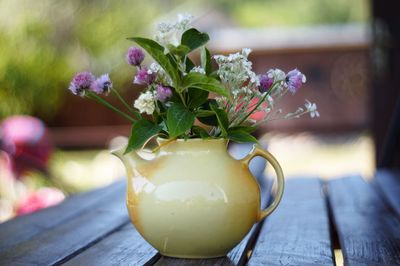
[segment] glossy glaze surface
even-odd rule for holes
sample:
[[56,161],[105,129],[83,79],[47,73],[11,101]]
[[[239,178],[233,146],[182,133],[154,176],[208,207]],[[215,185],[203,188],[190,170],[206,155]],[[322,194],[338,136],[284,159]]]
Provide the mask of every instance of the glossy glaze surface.
[[145,239],[162,254],[167,256],[189,258],[206,258],[224,256],[243,238],[255,223],[265,216],[260,210],[260,192],[259,187],[255,179],[248,170],[248,162],[253,157],[249,157],[239,161],[234,159],[228,154],[226,140],[201,140],[175,141],[164,146],[160,150],[151,160],[144,160],[135,152],[121,157],[127,169],[128,178],[127,201],[127,206],[130,217],[136,228]]

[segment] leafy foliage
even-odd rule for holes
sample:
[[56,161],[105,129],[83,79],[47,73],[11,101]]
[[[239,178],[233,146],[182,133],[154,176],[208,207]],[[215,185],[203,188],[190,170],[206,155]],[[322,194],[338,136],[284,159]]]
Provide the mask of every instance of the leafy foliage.
[[[256,74],[252,69],[252,62],[248,59],[251,49],[245,48],[241,51],[230,55],[211,55],[205,46],[209,40],[209,35],[189,27],[192,16],[180,14],[178,22],[160,24],[154,40],[141,37],[132,37],[127,39],[137,43],[141,48],[130,47],[126,56],[128,64],[137,68],[133,83],[144,85],[145,89],[134,102],[133,108],[115,91],[107,73],[97,77],[88,71],[77,74],[72,80],[69,88],[74,94],[95,100],[134,123],[126,152],[140,148],[150,138],[160,135],[171,140],[178,138],[186,139],[193,138],[224,138],[239,142],[257,142],[251,134],[259,123],[277,119],[297,118],[308,113],[312,118],[319,116],[316,104],[308,101],[304,106],[295,111],[282,116],[280,109],[272,112],[275,106],[274,98],[280,100],[288,91],[294,94],[306,81],[306,77],[296,68],[286,73],[279,69],[270,69],[264,74]],[[126,110],[120,110],[105,100],[97,94],[107,94],[112,91],[123,104]],[[196,49],[200,49],[200,66],[196,66],[187,55]],[[142,48],[156,61],[149,66],[142,65],[145,55]],[[214,58],[218,69],[214,70],[211,62]],[[257,112],[262,113],[258,121],[254,119]]]
[[125,153],[141,148],[146,141],[150,138],[153,137],[161,131],[161,127],[145,119],[142,119],[138,121],[132,126],[131,135],[129,139],[128,145],[125,151]]
[[193,125],[195,117],[195,115],[184,107],[183,105],[176,103],[175,103],[168,109],[167,114],[167,125],[169,132],[170,138],[175,138],[189,130],[190,130]]

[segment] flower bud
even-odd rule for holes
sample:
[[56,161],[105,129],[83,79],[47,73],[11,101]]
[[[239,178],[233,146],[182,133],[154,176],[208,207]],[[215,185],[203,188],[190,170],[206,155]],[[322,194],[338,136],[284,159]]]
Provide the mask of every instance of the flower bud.
[[70,84],[69,90],[75,95],[84,96],[86,90],[89,89],[92,83],[95,79],[95,77],[92,73],[88,72],[82,72],[75,75]]
[[157,88],[157,95],[156,93],[157,100],[161,101],[159,102],[164,102],[169,98],[172,96],[172,91],[169,87],[165,87],[161,85],[158,85]]
[[102,75],[94,81],[92,83],[90,87],[90,90],[98,94],[107,94],[111,91],[112,87],[112,83],[110,79],[108,74],[104,74]]
[[259,88],[260,92],[264,92],[268,91],[271,87],[274,81],[274,78],[272,74],[270,73],[266,73],[268,74],[261,75],[259,78],[260,83],[260,87]]
[[134,84],[144,85],[148,84],[147,85],[151,84],[155,81],[156,75],[157,74],[153,72],[150,70],[146,68],[148,67],[143,67],[143,68],[138,70],[134,79]]
[[285,82],[287,86],[289,91],[293,93],[297,92],[297,91],[302,85],[302,84],[306,82],[306,76],[296,69],[295,69],[291,71],[286,75],[286,79]]
[[142,50],[142,49],[135,47],[130,47],[126,56],[126,58],[127,62],[131,65],[138,66],[143,62],[145,56],[143,51]]

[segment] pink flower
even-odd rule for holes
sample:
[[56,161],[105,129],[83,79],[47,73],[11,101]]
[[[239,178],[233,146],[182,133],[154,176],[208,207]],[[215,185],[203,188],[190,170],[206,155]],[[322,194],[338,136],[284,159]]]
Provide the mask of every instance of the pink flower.
[[143,62],[145,56],[142,50],[142,49],[135,47],[130,47],[126,56],[126,58],[127,62],[131,65],[138,66]]
[[28,116],[11,116],[3,121],[0,126],[0,133],[2,140],[1,148],[8,153],[13,162],[13,165],[16,175],[19,175],[25,171],[34,168],[43,171],[47,168],[47,162],[53,151],[53,147],[50,140],[46,127],[42,121],[34,117]]
[[63,201],[65,197],[63,193],[59,190],[55,188],[43,188],[31,193],[26,197],[22,200],[19,203],[16,210],[17,215],[22,215],[31,213],[41,209],[49,207],[57,204]]
[[111,91],[112,87],[112,83],[110,79],[108,74],[104,74],[91,83],[90,88],[90,90],[98,94],[106,94],[106,95]]
[[265,92],[269,90],[272,85],[274,81],[274,78],[272,74],[270,73],[266,73],[268,74],[261,75],[259,79],[260,81],[260,89],[259,87],[260,92]]
[[[265,118],[266,114],[265,108],[266,109],[268,105],[267,102],[264,102],[260,105],[263,110],[258,111],[254,111],[249,117],[249,118],[257,121],[262,119]],[[254,110],[257,105],[259,101],[259,99],[257,98],[255,98],[251,100],[249,105],[247,108],[246,112],[250,113],[251,112]],[[243,102],[236,107],[235,111],[239,111],[240,108],[244,108],[242,107],[246,104]]]
[[69,90],[75,95],[84,96],[86,90],[89,89],[92,83],[95,79],[95,77],[92,73],[88,72],[82,72],[75,75],[70,84]]
[[147,85],[151,84],[155,81],[156,75],[155,73],[154,73],[146,67],[142,67],[144,68],[138,70],[134,79],[134,81],[133,83],[141,85]]
[[296,69],[295,69],[291,71],[286,75],[286,84],[288,88],[289,91],[293,93],[297,92],[297,91],[302,85],[302,84],[306,82],[306,76]]
[[159,101],[161,102],[165,102],[166,100],[172,96],[172,92],[170,88],[169,87],[165,87],[161,85],[158,85],[157,88],[157,92],[156,96]]

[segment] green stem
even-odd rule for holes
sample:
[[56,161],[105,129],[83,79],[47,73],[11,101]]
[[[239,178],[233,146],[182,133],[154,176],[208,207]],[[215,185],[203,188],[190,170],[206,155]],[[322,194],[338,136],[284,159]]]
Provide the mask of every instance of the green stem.
[[137,118],[142,118],[142,117],[139,112],[135,111],[134,109],[129,106],[129,105],[123,98],[119,93],[117,90],[113,89],[112,90],[117,97],[121,102],[127,109],[129,111],[134,114]]
[[178,94],[180,97],[184,106],[187,107],[185,99],[183,95],[181,94],[183,93],[178,92]]
[[270,94],[281,81],[274,83],[273,86],[271,88],[257,104],[253,110],[252,110],[241,120],[240,121],[237,125],[241,125],[250,115],[254,113],[257,109],[265,100],[268,95],[270,95]]
[[127,114],[121,111],[103,99],[94,93],[89,91],[87,91],[85,95],[87,97],[90,99],[97,101],[97,102],[102,104],[110,109],[115,112],[121,115],[133,123],[137,122],[136,121],[136,120]]

